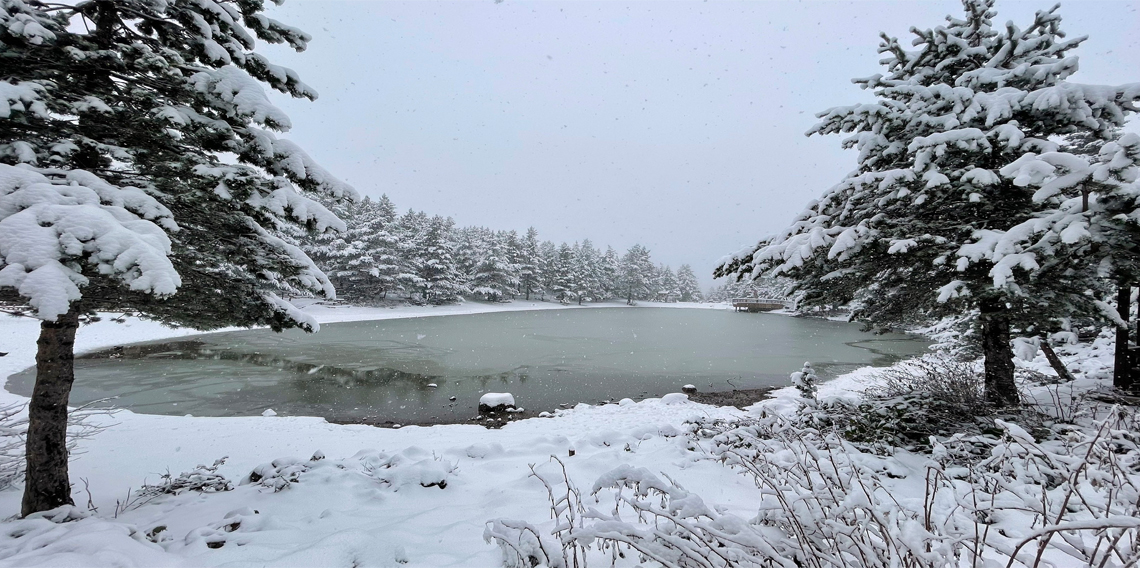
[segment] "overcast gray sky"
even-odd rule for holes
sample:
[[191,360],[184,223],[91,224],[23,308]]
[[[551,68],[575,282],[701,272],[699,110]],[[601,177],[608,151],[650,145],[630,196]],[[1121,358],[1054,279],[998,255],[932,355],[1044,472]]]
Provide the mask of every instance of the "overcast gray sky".
[[[636,242],[649,246],[656,260],[674,266],[689,262],[708,286],[717,259],[777,229],[854,167],[854,153],[839,150],[839,137],[804,137],[819,110],[868,99],[849,79],[881,72],[876,51],[879,31],[906,37],[910,26],[931,27],[961,12],[959,1],[569,1],[464,1],[290,0],[268,13],[313,35],[309,50],[300,54],[278,48],[264,50],[276,62],[296,69],[322,96],[315,102],[276,99],[295,122],[289,135],[324,165],[368,196],[388,194],[402,211],[410,207],[453,217],[460,223],[523,231],[532,224],[546,240],[573,241],[585,238],[623,250]],[[1140,18],[1135,1],[1068,1],[1061,8],[1069,36],[1091,36],[1078,52],[1082,70],[1071,80],[1088,83],[1140,82]],[[1051,7],[1051,1],[998,1],[999,25],[1010,19],[1024,27],[1035,10]]]

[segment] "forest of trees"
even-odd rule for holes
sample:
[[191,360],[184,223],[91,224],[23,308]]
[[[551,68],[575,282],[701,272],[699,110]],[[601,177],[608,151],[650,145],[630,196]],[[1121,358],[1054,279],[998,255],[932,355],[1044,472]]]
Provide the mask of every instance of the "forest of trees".
[[751,297],[785,299],[789,297],[788,290],[793,284],[786,279],[761,277],[756,279],[740,279],[729,278],[724,283],[710,288],[704,297],[705,301],[717,303],[730,301],[734,298],[744,298]]
[[688,264],[675,269],[653,262],[649,249],[635,244],[622,254],[611,247],[596,247],[588,238],[572,244],[541,240],[533,227],[521,235],[516,231],[497,231],[482,227],[458,227],[453,219],[412,210],[400,215],[391,200],[386,195],[377,200],[367,198],[351,205],[330,200],[325,205],[346,223],[347,231],[311,235],[296,229],[292,238],[332,280],[339,298],[350,302],[366,304],[397,297],[415,303],[446,304],[468,297],[491,301],[507,301],[518,298],[581,304],[609,300],[674,302],[703,300],[696,274]]

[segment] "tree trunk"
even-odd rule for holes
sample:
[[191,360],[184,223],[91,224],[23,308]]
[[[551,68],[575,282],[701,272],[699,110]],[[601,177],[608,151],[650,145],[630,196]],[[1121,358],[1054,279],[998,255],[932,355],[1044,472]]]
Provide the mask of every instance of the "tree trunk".
[[983,330],[982,344],[984,356],[984,384],[986,401],[999,407],[1014,406],[1020,402],[1014,379],[1014,367],[1012,350],[1010,344],[1011,339],[1009,319],[1001,300],[984,300],[980,307]]
[[1073,381],[1075,379],[1056,353],[1048,343],[1048,340],[1043,338],[1041,344],[1041,348],[1051,366],[1061,379],[1065,381]]
[[58,317],[56,322],[42,322],[36,358],[37,374],[29,407],[29,424],[27,433],[25,486],[22,502],[21,517],[73,503],[68,474],[68,454],[66,437],[68,400],[74,379],[74,338],[79,325],[78,312],[74,306],[71,311]]
[[1129,366],[1128,353],[1129,326],[1127,324],[1130,314],[1131,287],[1129,283],[1121,283],[1118,289],[1117,300],[1117,308],[1119,316],[1125,322],[1125,326],[1117,326],[1116,333],[1116,339],[1113,383],[1114,387],[1120,390],[1128,390],[1132,384],[1131,370]]

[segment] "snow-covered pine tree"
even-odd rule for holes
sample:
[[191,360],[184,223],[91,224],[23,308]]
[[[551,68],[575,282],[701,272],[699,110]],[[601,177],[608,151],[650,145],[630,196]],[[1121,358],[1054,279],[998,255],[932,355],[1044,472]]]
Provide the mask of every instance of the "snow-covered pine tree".
[[378,273],[374,251],[376,247],[375,239],[383,230],[384,222],[376,205],[368,196],[359,203],[354,205],[350,218],[346,222],[345,240],[350,245],[345,261],[345,271],[342,275],[342,283],[337,283],[338,294],[359,303],[365,303],[373,301],[379,297],[380,291],[376,277]]
[[508,264],[508,271],[511,278],[514,282],[513,291],[511,294],[512,301],[520,292],[521,282],[521,268],[524,254],[522,249],[523,245],[516,230],[511,230],[499,235],[503,250],[503,256]]
[[375,280],[375,286],[381,299],[386,298],[388,293],[401,290],[402,286],[399,277],[402,272],[401,268],[399,234],[396,222],[397,217],[396,208],[387,195],[383,195],[375,204],[375,214],[379,220],[379,224],[374,233],[369,236],[369,251],[373,259],[373,276]]
[[669,266],[663,264],[658,266],[656,273],[657,275],[656,284],[657,288],[655,294],[657,301],[662,302],[677,302],[680,298],[680,291],[678,281],[676,275]]
[[409,210],[406,214],[400,217],[395,224],[400,262],[400,271],[397,276],[397,280],[405,292],[407,298],[417,300],[422,297],[423,289],[423,281],[420,275],[421,268],[427,260],[424,242],[430,220],[425,213]]
[[540,266],[539,243],[537,230],[533,227],[529,227],[520,245],[520,253],[518,266],[520,283],[520,292],[525,295],[525,300],[530,300],[531,295],[539,291],[543,279]]
[[480,263],[485,256],[490,245],[490,230],[480,227],[464,227],[454,230],[454,236],[455,243],[454,258],[456,268],[461,275],[464,282],[469,282],[474,277]]
[[623,292],[628,304],[632,305],[636,299],[644,299],[648,293],[649,282],[653,275],[655,269],[650,258],[650,252],[640,244],[634,244],[622,258],[620,275]]
[[561,303],[569,303],[576,298],[577,275],[574,269],[575,265],[575,258],[574,249],[567,243],[563,242],[557,249],[553,271],[554,277],[550,287],[552,295]]
[[507,248],[504,238],[495,238],[490,244],[475,268],[469,287],[470,293],[481,296],[486,300],[498,302],[508,300],[518,294],[518,280],[512,265],[506,258]]
[[624,291],[621,284],[621,258],[615,249],[611,246],[607,246],[606,251],[602,257],[600,264],[600,277],[603,289],[601,298],[608,299],[619,297],[623,295]]
[[798,303],[804,307],[858,301],[854,317],[883,327],[952,313],[968,315],[980,325],[987,399],[998,405],[1017,404],[1010,341],[1011,326],[1027,330],[1045,327],[1087,302],[1082,281],[1037,277],[1043,260],[1029,251],[1006,251],[1010,230],[1033,218],[1043,209],[1032,189],[1002,174],[1027,158],[1057,151],[1053,138],[1084,130],[1102,132],[1123,123],[1125,112],[1140,94],[1140,86],[1107,87],[1082,85],[1065,81],[1077,68],[1077,58],[1067,53],[1085,39],[1064,40],[1057,9],[1039,12],[1025,30],[1010,23],[1002,30],[992,28],[993,0],[963,0],[966,16],[930,30],[913,29],[915,50],[905,50],[897,39],[884,35],[880,48],[888,72],[855,81],[876,95],[877,102],[834,108],[820,114],[821,121],[808,134],[850,133],[843,146],[859,149],[859,169],[816,201],[784,231],[745,250],[717,269],[716,275],[787,275],[794,278]]
[[661,278],[660,267],[651,263],[647,274],[646,281],[645,292],[642,298],[649,301],[659,301],[658,297],[658,293],[661,288]]
[[317,96],[292,70],[277,66],[255,51],[257,40],[305,49],[309,36],[262,14],[263,2],[125,0],[51,4],[20,0],[0,0],[0,49],[4,58],[0,85],[0,242],[0,286],[13,290],[42,322],[36,387],[29,407],[28,462],[22,515],[71,503],[65,437],[67,401],[73,379],[73,342],[81,317],[98,310],[127,310],[168,323],[206,329],[224,326],[317,327],[316,322],[280,296],[300,290],[333,296],[332,284],[302,251],[277,235],[282,227],[294,222],[319,231],[344,225],[306,193],[354,197],[353,189],[332,177],[296,145],[275,135],[290,128],[289,118],[267,100],[262,83],[291,96],[313,99]]
[[425,232],[420,242],[420,262],[418,268],[418,275],[422,301],[435,305],[457,302],[466,291],[463,275],[458,271],[453,256],[455,245],[453,240],[454,220],[435,215],[429,221]]
[[814,369],[810,362],[805,362],[801,371],[790,373],[790,378],[793,385],[800,393],[801,398],[810,404],[816,402],[818,389],[817,384],[818,378],[815,373]]
[[677,283],[680,301],[687,302],[698,302],[702,301],[702,293],[695,273],[690,265],[686,264],[682,264],[677,271]]
[[574,294],[579,305],[587,301],[597,301],[601,299],[603,294],[600,270],[600,255],[588,238],[574,246],[573,265],[572,270],[574,274]]
[[547,294],[555,295],[554,282],[558,277],[557,273],[558,261],[558,247],[551,241],[543,241],[539,247],[539,262],[541,278],[541,299],[544,300]]
[[348,270],[347,264],[353,253],[353,247],[349,240],[348,228],[357,222],[354,214],[356,208],[347,207],[345,203],[324,196],[319,201],[345,223],[346,231],[333,231],[313,232],[302,230],[292,230],[283,227],[279,228],[290,232],[289,236],[294,236],[298,246],[325,273],[336,288],[339,295],[343,295]]
[[375,202],[366,196],[362,201],[350,207],[326,198],[320,201],[346,223],[346,230],[341,232],[311,233],[301,239],[301,248],[329,278],[336,288],[338,297],[357,303],[369,301],[380,294],[376,276],[378,272],[373,252],[376,237],[382,230],[383,223]]

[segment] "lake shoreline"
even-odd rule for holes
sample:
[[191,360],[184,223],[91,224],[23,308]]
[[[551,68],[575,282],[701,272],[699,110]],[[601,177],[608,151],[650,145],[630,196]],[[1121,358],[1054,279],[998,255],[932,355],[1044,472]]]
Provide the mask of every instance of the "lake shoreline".
[[[852,327],[822,320],[763,314],[739,314],[727,309],[671,309],[655,303],[631,308],[617,303],[584,310],[571,307],[531,310],[524,304],[500,311],[502,305],[454,306],[464,314],[429,309],[436,315],[465,316],[461,318],[408,317],[420,309],[332,308],[349,321],[327,326],[318,334],[248,330],[178,337],[136,344],[129,341],[98,351],[82,350],[75,360],[83,365],[71,401],[74,406],[110,398],[121,408],[155,415],[218,417],[270,415],[320,417],[333,423],[391,427],[410,425],[478,424],[492,427],[584,404],[599,405],[626,398],[641,400],[681,391],[682,385],[697,384],[701,392],[690,399],[703,404],[744,408],[764,399],[772,389],[787,385],[787,374],[811,359],[824,380],[864,366],[886,366],[910,349],[876,346],[891,338],[854,332]],[[489,391],[511,392],[528,411],[504,416],[480,416],[473,401]],[[27,370],[9,376],[5,391],[18,396],[30,394],[34,376]],[[375,311],[404,316],[377,320]],[[915,338],[900,336],[898,345],[903,346]],[[95,324],[125,330],[133,326]],[[484,308],[500,313],[469,313]]]
[[[554,412],[571,408],[576,405],[569,405],[565,408],[559,408],[542,410],[524,409],[512,412],[493,412],[481,414],[464,419],[450,417],[413,420],[401,422],[374,417],[355,418],[349,417],[323,417],[328,423],[344,425],[361,425],[395,429],[409,426],[428,427],[443,425],[467,424],[480,426],[490,429],[499,429],[509,423],[523,420],[554,417]],[[784,387],[771,385],[770,387],[689,393],[688,397],[691,402],[721,407],[733,407],[742,410],[769,398],[774,391]],[[616,404],[616,401],[606,401],[592,406]],[[657,397],[645,397],[633,400],[637,402]],[[581,402],[577,404],[591,404]]]

